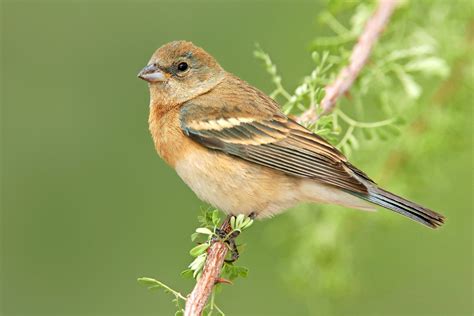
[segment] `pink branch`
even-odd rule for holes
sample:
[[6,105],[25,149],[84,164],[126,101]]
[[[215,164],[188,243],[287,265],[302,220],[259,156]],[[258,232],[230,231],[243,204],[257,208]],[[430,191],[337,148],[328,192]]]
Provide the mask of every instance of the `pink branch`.
[[200,279],[197,282],[192,292],[187,298],[184,316],[190,316],[201,315],[204,308],[216,282],[220,274],[228,249],[228,247],[223,242],[219,241],[211,245],[208,251],[208,255],[206,261],[203,272]]
[[[325,89],[326,94],[320,105],[322,111],[320,115],[324,115],[330,113],[334,108],[338,99],[348,91],[356,79],[362,69],[367,62],[374,45],[384,30],[392,14],[398,3],[398,0],[379,0],[378,6],[374,13],[367,21],[364,29],[352,51],[349,64],[341,70],[335,81],[328,85]],[[318,116],[313,106],[299,116],[299,122],[309,122],[318,120]]]
[[[184,316],[200,316],[206,305],[208,299],[212,292],[214,286],[217,282],[228,251],[228,247],[224,242],[219,240],[213,243],[209,248],[204,268],[201,276],[198,280],[193,290],[186,301]],[[219,229],[226,234],[229,234],[232,230],[230,223],[230,217],[227,217]]]

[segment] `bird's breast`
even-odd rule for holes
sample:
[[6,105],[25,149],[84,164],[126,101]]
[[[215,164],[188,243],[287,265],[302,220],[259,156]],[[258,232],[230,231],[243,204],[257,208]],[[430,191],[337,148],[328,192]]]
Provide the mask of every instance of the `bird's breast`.
[[152,107],[150,111],[149,120],[149,127],[154,143],[156,149],[158,153],[170,166],[175,167],[177,160],[186,155],[186,152],[193,149],[197,145],[184,135],[180,128],[179,119],[179,109],[173,109],[165,113],[161,113],[158,107]]
[[246,162],[238,158],[216,151],[209,150],[201,147],[199,150],[187,152],[176,164],[176,171],[183,180],[195,193],[201,199],[209,203],[215,207],[230,214],[249,214],[254,212],[261,217],[269,216],[293,205],[297,202],[297,192],[293,190],[294,186],[294,180],[281,173],[256,165]]

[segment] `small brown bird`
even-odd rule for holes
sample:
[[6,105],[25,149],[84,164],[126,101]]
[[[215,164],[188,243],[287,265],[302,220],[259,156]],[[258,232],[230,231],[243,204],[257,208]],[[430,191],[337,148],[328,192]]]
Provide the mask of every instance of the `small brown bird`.
[[322,138],[284,115],[275,101],[257,89],[235,76],[225,71],[212,56],[202,49],[187,41],[176,41],[164,45],[155,52],[147,65],[137,76],[149,83],[150,99],[149,126],[157,152],[168,164],[172,166],[187,185],[203,200],[229,214],[255,214],[258,218],[270,216],[302,202],[330,203],[363,210],[373,210],[375,204],[404,215],[434,229],[444,223],[444,217],[439,214],[380,188],[364,173],[348,162],[344,155]]

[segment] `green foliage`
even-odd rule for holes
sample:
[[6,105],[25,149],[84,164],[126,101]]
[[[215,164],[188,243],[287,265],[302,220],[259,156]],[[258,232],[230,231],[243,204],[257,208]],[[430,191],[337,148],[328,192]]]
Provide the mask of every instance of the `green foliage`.
[[[440,34],[427,16],[436,16],[439,25],[443,25],[447,15],[439,16],[439,11],[452,10],[439,1],[435,5],[421,1],[416,3],[407,1],[397,11],[381,39],[376,45],[369,61],[350,90],[350,94],[338,101],[337,108],[331,113],[306,126],[325,138],[348,156],[360,148],[379,147],[388,140],[393,142],[415,118],[423,112],[427,102],[423,99],[427,83],[438,82],[450,74],[450,66],[439,50]],[[278,266],[286,271],[283,276],[298,294],[311,293],[316,290],[328,298],[338,297],[355,288],[351,262],[353,257],[350,233],[354,224],[354,213],[321,207],[317,214],[309,207],[302,206],[298,212],[292,212],[293,223],[273,227],[267,235],[285,234],[285,239],[272,241],[278,249],[293,249],[287,260],[283,260]],[[283,80],[270,56],[257,46],[255,56],[262,61],[276,87],[270,95],[282,104],[283,111],[289,115],[298,115],[309,108],[314,108],[317,114],[321,113],[320,103],[324,96],[324,87],[333,80],[339,71],[348,64],[351,51],[368,18],[374,10],[373,5],[343,1],[335,1],[329,10],[321,13],[319,19],[334,35],[316,38],[311,44],[311,57],[314,62],[314,68],[291,93],[282,85]],[[337,16],[345,16],[352,11],[352,15],[347,26]],[[445,34],[454,33],[452,29]]]
[[[254,223],[252,219],[242,214],[230,217],[230,225],[232,230],[224,237],[219,236],[217,231],[221,222],[220,213],[218,210],[207,209],[202,211],[202,215],[198,219],[201,225],[191,236],[192,241],[200,240],[200,244],[192,248],[189,253],[196,258],[189,265],[187,269],[182,272],[182,275],[186,277],[191,276],[195,279],[199,279],[201,275],[204,264],[207,258],[207,250],[213,242],[218,240],[226,242],[234,233],[240,233],[251,226]],[[221,275],[224,279],[233,280],[239,276],[245,277],[248,272],[247,268],[234,265],[235,264],[226,262],[224,265]]]
[[[207,250],[214,242],[218,241],[225,242],[237,233],[239,234],[254,224],[252,219],[242,214],[230,217],[230,232],[223,236],[218,233],[218,228],[222,221],[218,210],[204,209],[198,219],[200,225],[191,236],[191,240],[199,243],[188,252],[195,259],[187,266],[189,267],[181,272],[182,277],[189,278],[197,280],[201,277],[207,257]],[[174,295],[173,301],[177,307],[177,311],[176,315],[180,315],[184,310],[179,301],[186,301],[186,298],[179,292],[166,285],[162,282],[152,278],[144,277],[138,279],[138,282],[147,286],[149,290],[156,289],[161,289]],[[240,277],[247,278],[248,270],[246,267],[238,266],[230,262],[225,262],[222,268],[220,277],[227,280],[232,281]],[[215,293],[221,289],[218,283],[214,289],[209,303],[204,310],[204,315],[212,315],[215,311],[220,315],[224,315],[221,309],[215,304]]]
[[[305,111],[309,108],[313,109],[319,117],[322,111],[319,105],[324,96],[324,88],[331,80],[335,76],[337,71],[330,71],[333,69],[338,69],[337,65],[343,66],[344,60],[339,57],[330,55],[329,51],[323,51],[321,55],[317,51],[313,51],[311,55],[314,62],[315,66],[310,75],[304,77],[301,84],[296,87],[293,94],[288,92],[281,83],[281,78],[277,72],[277,68],[271,60],[270,56],[257,46],[254,56],[264,62],[267,72],[271,75],[272,80],[275,84],[275,90],[269,95],[278,100],[284,99],[282,108],[285,113],[289,115],[298,115]],[[359,142],[355,136],[356,129],[362,130],[364,137],[369,139],[375,136],[385,140],[387,135],[393,134],[398,135],[398,130],[397,126],[403,121],[401,119],[394,117],[374,122],[360,122],[350,117],[341,110],[337,109],[332,113],[326,116],[321,117],[316,122],[306,122],[307,126],[317,134],[324,137],[347,155],[351,155],[352,149],[359,149]],[[357,93],[353,97],[360,97]]]
[[[419,76],[430,76],[442,79],[449,75],[449,67],[446,61],[438,55],[436,39],[416,24],[412,29],[407,29],[404,14],[408,13],[408,8],[401,8],[402,13],[391,21],[389,29],[375,48],[370,63],[364,68],[357,81],[351,88],[349,99],[356,111],[357,119],[352,118],[340,108],[315,122],[308,123],[308,127],[331,142],[348,156],[360,147],[360,140],[378,139],[383,141],[399,135],[404,122],[406,107],[415,103],[424,90],[418,81]],[[346,5],[355,12],[350,21],[350,26],[346,27],[329,11],[321,13],[320,20],[336,34],[330,37],[319,37],[313,41],[311,57],[314,63],[314,68],[291,93],[282,85],[282,78],[277,71],[277,67],[266,53],[257,45],[254,55],[263,62],[275,85],[275,90],[269,94],[282,104],[283,111],[290,115],[298,115],[309,108],[313,108],[317,114],[321,113],[320,103],[324,96],[324,87],[333,80],[342,67],[346,66],[355,41],[362,31],[367,19],[373,11],[373,7],[363,3],[353,9],[353,3]],[[378,106],[383,119],[365,123],[365,113],[364,104],[373,104]],[[340,3],[338,7],[339,12],[344,6]]]
[[230,218],[230,223],[232,230],[232,232],[241,232],[249,227],[253,224],[253,220],[249,217],[244,215],[245,214],[240,214],[236,217],[234,216]]

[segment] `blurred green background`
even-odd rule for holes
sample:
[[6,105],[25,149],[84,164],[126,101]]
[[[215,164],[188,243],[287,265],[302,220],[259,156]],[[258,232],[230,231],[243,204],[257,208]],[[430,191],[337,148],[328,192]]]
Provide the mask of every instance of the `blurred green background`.
[[[202,204],[178,177],[155,153],[147,127],[148,93],[146,84],[135,77],[155,49],[168,41],[179,39],[191,40],[213,54],[225,68],[268,93],[273,87],[263,68],[252,54],[255,41],[270,53],[289,87],[295,87],[311,67],[308,44],[314,37],[328,31],[319,27],[315,17],[327,4],[310,1],[5,1],[1,2],[1,304],[0,315],[171,315],[175,310],[169,296],[160,292],[149,292],[135,281],[140,276],[156,277],[184,293],[188,293],[194,283],[178,276],[189,262],[190,236],[197,224],[196,217]],[[441,230],[433,231],[387,212],[369,213],[338,209],[333,211],[353,213],[355,223],[350,232],[354,290],[329,299],[322,293],[285,280],[286,268],[280,263],[289,261],[293,244],[273,242],[291,236],[291,228],[312,231],[311,223],[295,224],[298,210],[256,224],[242,237],[247,245],[240,262],[250,268],[250,277],[226,288],[218,298],[219,305],[230,315],[466,315],[472,315],[473,280],[472,243],[473,182],[472,139],[473,71],[472,64],[473,18],[471,1],[451,1],[455,9],[447,16],[454,38],[441,40],[440,50],[452,70],[448,78],[431,82],[420,102],[437,104],[426,108],[428,124],[408,126],[397,139],[374,146],[363,146],[351,159],[385,186],[443,212],[449,220]],[[392,170],[392,159],[403,161]]]

